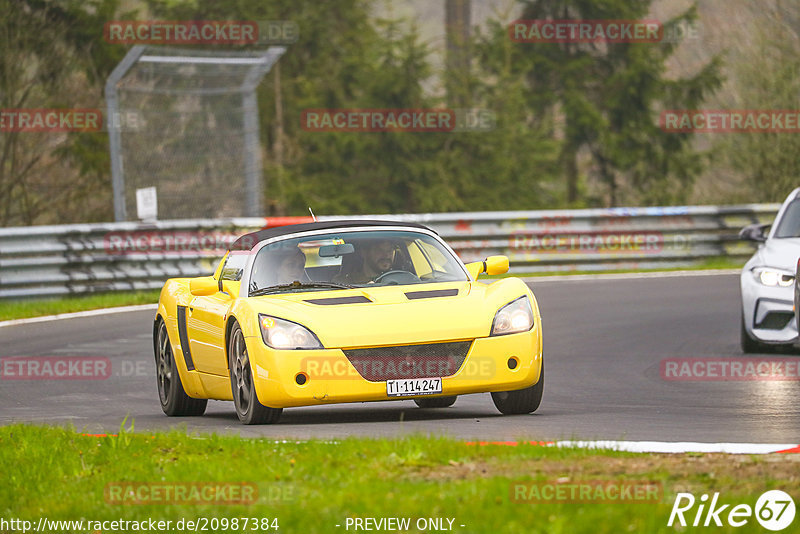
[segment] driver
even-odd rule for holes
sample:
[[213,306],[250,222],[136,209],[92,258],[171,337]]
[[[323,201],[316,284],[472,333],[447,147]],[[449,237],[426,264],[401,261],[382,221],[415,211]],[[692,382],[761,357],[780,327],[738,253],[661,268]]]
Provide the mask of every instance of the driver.
[[391,241],[385,240],[367,241],[360,250],[363,260],[361,267],[353,271],[344,274],[340,278],[341,282],[353,284],[364,284],[372,282],[378,276],[393,269],[395,254],[395,246]]

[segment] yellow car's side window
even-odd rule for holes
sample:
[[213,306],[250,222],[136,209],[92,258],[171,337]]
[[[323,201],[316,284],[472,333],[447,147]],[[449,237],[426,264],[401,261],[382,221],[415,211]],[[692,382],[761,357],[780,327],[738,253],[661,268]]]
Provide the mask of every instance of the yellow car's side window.
[[441,271],[447,271],[448,260],[439,249],[427,242],[419,240],[416,242],[418,242],[427,260],[431,263],[434,270]]
[[230,254],[230,252],[226,252],[225,256],[221,259],[213,275],[214,278],[218,280],[221,275],[222,270],[227,261],[228,257]]
[[448,271],[448,260],[436,247],[422,240],[416,240],[409,244],[408,251],[416,271],[416,276],[423,277],[431,275],[433,271],[444,272]]
[[415,274],[419,277],[426,275],[429,275],[433,272],[430,264],[425,257],[420,247],[419,241],[415,241],[410,243],[409,242],[408,251],[415,270]]
[[248,256],[240,254],[234,255],[229,254],[226,258],[226,260],[220,275],[222,280],[236,281],[240,281]]

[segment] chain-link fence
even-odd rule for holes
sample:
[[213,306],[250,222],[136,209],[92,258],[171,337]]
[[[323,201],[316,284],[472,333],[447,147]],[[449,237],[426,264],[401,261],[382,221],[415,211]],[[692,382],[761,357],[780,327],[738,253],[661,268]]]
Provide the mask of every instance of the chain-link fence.
[[256,87],[285,50],[282,46],[258,52],[228,52],[135,45],[106,81],[115,219],[121,221],[136,219],[136,189],[156,187],[158,202],[158,218],[171,219],[210,217],[258,216],[263,214],[262,169]]

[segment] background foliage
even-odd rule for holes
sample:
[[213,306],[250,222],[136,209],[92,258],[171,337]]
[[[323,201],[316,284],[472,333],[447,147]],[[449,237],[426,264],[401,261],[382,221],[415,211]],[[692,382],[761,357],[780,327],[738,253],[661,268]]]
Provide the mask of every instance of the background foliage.
[[[449,73],[435,59],[441,44],[424,38],[416,20],[398,17],[382,1],[242,0],[228,3],[191,0],[0,0],[0,108],[73,107],[106,107],[101,96],[104,80],[129,48],[105,42],[102,27],[108,20],[293,20],[299,25],[299,37],[258,89],[267,214],[304,214],[310,204],[317,214],[386,213],[671,204],[693,202],[780,201],[797,178],[796,137],[789,134],[739,134],[716,138],[662,132],[657,121],[662,109],[694,109],[724,103],[730,107],[798,108],[797,9],[769,0],[762,11],[758,33],[746,42],[747,53],[732,54],[711,45],[689,68],[675,60],[687,57],[686,47],[705,47],[703,34],[697,41],[650,44],[521,44],[509,40],[508,23],[515,18],[647,19],[665,3],[648,0],[515,0],[510,9],[475,24],[467,44],[468,69]],[[109,220],[113,219],[107,134],[0,133],[0,219],[4,226]],[[437,133],[324,133],[303,131],[299,115],[307,108],[409,108],[456,107],[464,105],[493,111],[497,119],[493,130],[486,132]],[[710,20],[708,12],[688,4],[662,18],[667,28]]]

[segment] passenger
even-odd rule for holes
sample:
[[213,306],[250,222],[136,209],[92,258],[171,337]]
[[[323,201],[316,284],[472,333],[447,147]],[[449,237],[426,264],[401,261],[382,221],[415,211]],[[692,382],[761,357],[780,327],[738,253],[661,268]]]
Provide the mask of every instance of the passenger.
[[281,252],[275,263],[275,284],[287,284],[296,281],[304,282],[308,280],[305,271],[306,256],[298,247],[294,249],[286,252]]

